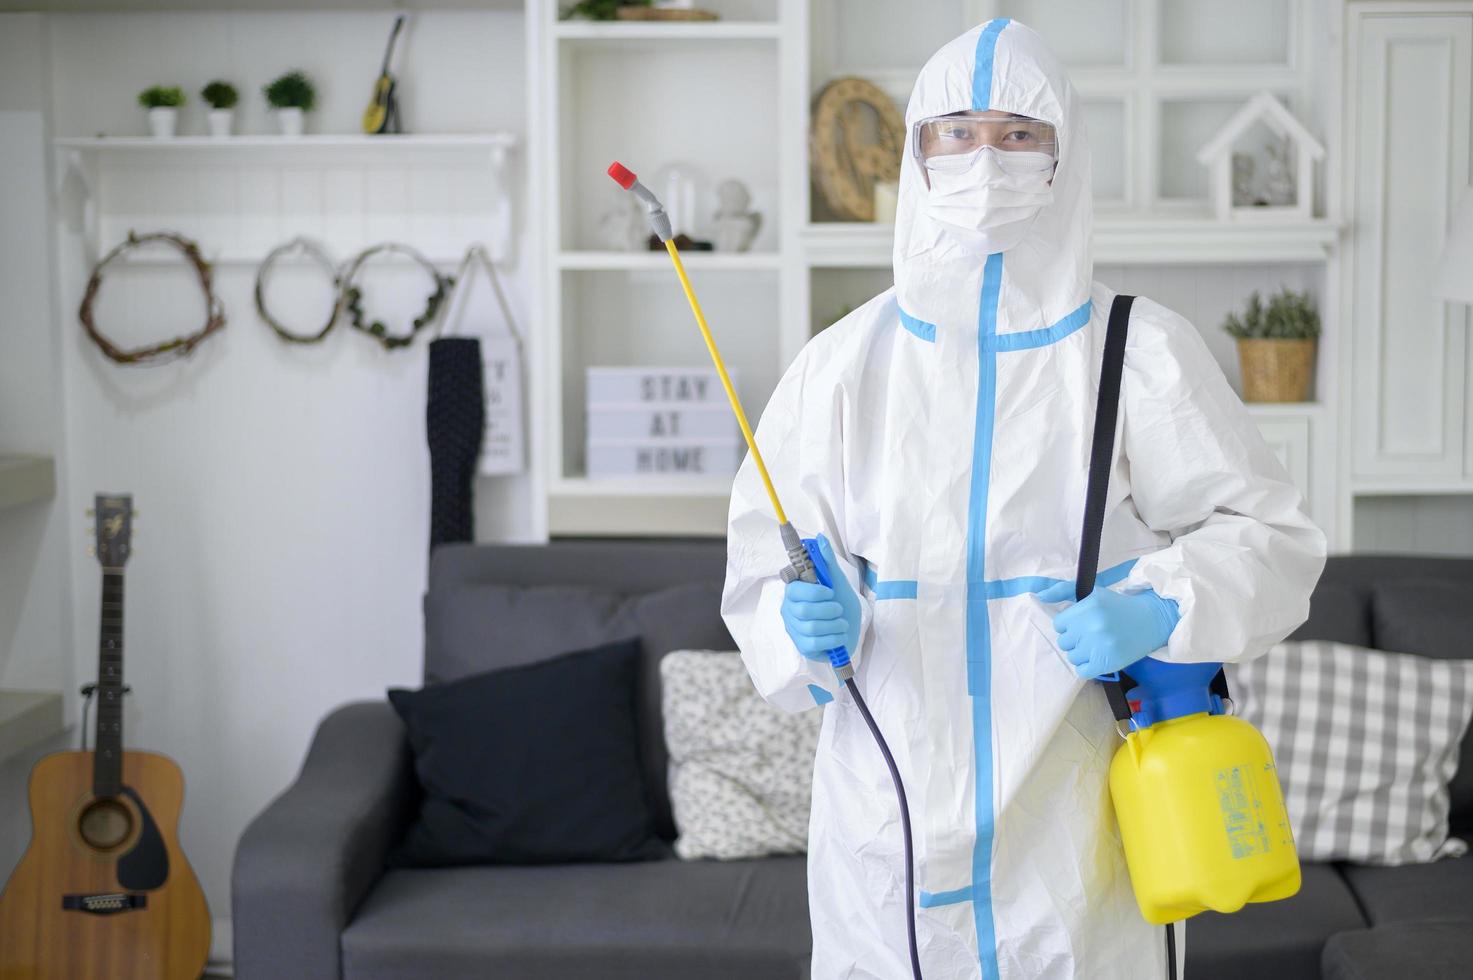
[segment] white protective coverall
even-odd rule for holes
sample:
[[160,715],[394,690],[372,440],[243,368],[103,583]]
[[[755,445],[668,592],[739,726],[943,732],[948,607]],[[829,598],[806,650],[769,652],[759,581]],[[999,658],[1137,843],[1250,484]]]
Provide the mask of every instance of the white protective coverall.
[[[1102,348],[1113,291],[1092,281],[1090,159],[1077,97],[1060,66],[1031,29],[1001,18],[971,30],[939,50],[918,76],[905,121],[969,109],[1002,109],[1055,124],[1061,145],[1052,196],[1018,246],[987,256],[958,248],[927,215],[921,167],[908,150],[903,164],[894,253],[895,285],[817,336],[800,352],[776,388],[755,435],[793,523],[804,536],[827,535],[863,606],[856,681],[892,748],[909,795],[916,845],[919,951],[927,978],[1139,980],[1166,976],[1164,931],[1146,924],[1134,901],[1108,793],[1107,768],[1120,741],[1102,689],[1079,678],[1058,648],[1051,620],[1066,605],[1041,603],[1036,593],[1075,575]],[[1260,655],[1304,621],[1326,542],[1192,324],[1159,304],[1140,299],[1134,306],[1124,371],[1121,415],[1101,550],[1101,586],[1154,591],[1179,603],[1181,617],[1160,659],[1234,662]],[[886,767],[854,704],[825,663],[801,657],[783,628],[782,543],[750,455],[733,485],[723,614],[760,695],[789,710],[825,705],[814,773],[808,864],[814,978],[908,978],[902,840],[897,801]]]

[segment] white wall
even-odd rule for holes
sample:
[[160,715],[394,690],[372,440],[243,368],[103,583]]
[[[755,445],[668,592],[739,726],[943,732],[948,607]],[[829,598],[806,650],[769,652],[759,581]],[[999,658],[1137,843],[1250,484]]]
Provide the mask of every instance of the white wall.
[[[12,402],[36,414],[58,380],[64,393],[66,488],[50,511],[32,520],[67,525],[66,535],[53,531],[33,570],[4,558],[0,574],[35,591],[64,573],[73,599],[67,623],[77,642],[44,650],[45,670],[0,646],[0,677],[39,673],[61,685],[94,675],[99,568],[85,554],[87,522],[79,516],[96,490],[132,491],[140,516],[128,571],[126,679],[134,686],[125,723],[129,746],[168,753],[182,765],[188,783],[181,836],[218,920],[228,915],[229,873],[235,842],[245,823],[293,778],[317,721],[335,705],[419,682],[422,645],[420,599],[426,574],[429,457],[424,446],[425,346],[389,354],[343,324],[318,348],[287,347],[258,320],[251,299],[253,268],[221,264],[215,272],[229,325],[184,361],[157,367],[122,367],[105,360],[78,327],[75,312],[89,271],[76,234],[61,229],[55,248],[59,314],[45,313],[45,224],[33,218],[30,233],[5,225],[3,324],[28,328],[26,387],[5,385],[5,418],[43,447],[54,444],[53,430],[10,421]],[[180,121],[181,134],[205,130],[197,89],[216,75],[232,79],[243,95],[237,132],[269,132],[259,86],[286,68],[304,67],[318,82],[319,106],[308,132],[355,132],[392,22],[392,13],[63,14],[24,22],[31,42],[0,32],[28,57],[0,59],[0,92],[50,90],[53,135],[143,135],[147,126],[133,96],[150,83],[181,84],[192,101]],[[405,126],[421,132],[525,131],[523,36],[520,12],[433,11],[413,14],[401,70]],[[110,333],[130,343],[190,331],[201,319],[192,273],[176,266],[131,266],[108,276],[97,314]],[[482,479],[481,536],[526,537],[501,485]],[[384,304],[384,285],[407,270],[383,269],[368,292],[377,312],[407,316],[423,306],[418,286]],[[4,209],[42,206],[40,173],[13,179],[8,172],[0,187]],[[61,619],[54,594],[22,617],[28,639],[50,632],[33,621]],[[44,530],[5,523],[0,538],[40,552]],[[305,299],[299,309],[284,301],[279,316],[304,325],[317,315]],[[525,266],[507,282],[514,307],[525,310]],[[14,616],[0,599],[0,644]],[[42,369],[55,344],[60,371]],[[36,308],[18,314],[17,292]]]
[[[0,223],[0,373],[0,452],[62,455],[63,430],[58,351],[53,326],[49,252],[50,222],[44,196],[47,138],[44,20],[40,15],[0,15]],[[71,689],[76,683],[72,626],[67,587],[70,542],[65,515],[58,504],[40,502],[0,512],[0,687],[41,690]],[[29,824],[25,787],[30,767],[46,751],[64,746],[64,738],[0,762],[0,878],[6,874],[25,848]],[[57,475],[65,494],[65,465]]]

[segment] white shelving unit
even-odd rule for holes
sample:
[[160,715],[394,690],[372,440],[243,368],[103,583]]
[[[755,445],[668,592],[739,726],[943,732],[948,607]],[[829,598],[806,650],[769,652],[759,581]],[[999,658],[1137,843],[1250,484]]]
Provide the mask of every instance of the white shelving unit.
[[[1315,0],[1258,0],[1235,12],[1233,30],[1217,30],[1225,9],[1209,0],[1181,0],[1180,10],[1161,0],[943,0],[921,6],[868,0],[715,0],[721,21],[694,24],[558,22],[552,0],[528,0],[529,63],[533,82],[532,210],[547,230],[534,247],[544,337],[537,380],[548,466],[547,532],[561,534],[723,534],[729,481],[591,480],[582,474],[583,368],[596,363],[702,366],[706,359],[664,254],[600,251],[596,223],[615,193],[602,171],[616,157],[646,178],[673,160],[700,166],[711,183],[731,175],[748,183],[765,224],[755,252],[740,254],[686,253],[684,257],[723,352],[742,370],[742,398],[754,423],[782,371],[818,328],[888,285],[893,230],[889,226],[818,221],[809,180],[809,103],[828,80],[848,73],[870,78],[903,106],[919,66],[939,43],[992,16],[1013,16],[1042,30],[1068,64],[1085,103],[1097,160],[1095,258],[1098,265],[1247,281],[1282,265],[1296,270],[1287,281],[1316,289],[1326,325],[1315,405],[1254,406],[1251,411],[1292,472],[1306,476],[1317,518],[1333,523],[1331,481],[1310,477],[1334,455],[1334,376],[1337,264],[1342,227],[1335,213],[1303,222],[1222,224],[1212,220],[1195,151],[1252,94],[1268,88],[1301,117],[1315,117],[1325,38],[1316,35]],[[1241,289],[1273,289],[1278,283],[1254,281]]]
[[[1340,232],[1338,225],[1325,219],[1281,224],[1251,223],[1225,225],[1210,219],[1185,216],[1134,216],[1107,213],[1096,218],[1094,240],[1094,260],[1100,265],[1223,264],[1278,262],[1321,263],[1332,257]],[[830,222],[809,224],[801,231],[806,264],[821,268],[889,268],[892,260],[893,229],[887,225]]]
[[[272,248],[298,233],[321,240],[334,254],[347,255],[380,240],[410,240],[436,264],[455,264],[471,242],[482,241],[497,261],[510,255],[512,224],[507,181],[508,159],[519,141],[510,133],[367,135],[358,134],[244,135],[225,137],[63,137],[53,140],[57,155],[55,186],[71,225],[82,231],[92,261],[134,231],[168,228],[207,245],[207,259],[220,264],[256,263]],[[128,261],[160,261],[158,256],[136,251]]]
[[52,691],[25,691],[0,689],[0,762],[5,760],[29,748],[65,731],[62,694]]
[[615,252],[599,245],[598,218],[621,200],[604,170],[617,158],[660,192],[660,168],[677,161],[702,173],[708,194],[718,180],[734,177],[750,187],[764,223],[752,251],[744,253],[685,252],[681,255],[750,411],[760,411],[795,347],[783,339],[782,294],[797,272],[787,245],[790,220],[786,202],[803,179],[803,165],[772,140],[773,121],[804,96],[787,66],[806,4],[774,0],[717,0],[718,22],[560,22],[555,1],[529,0],[527,7],[533,121],[533,212],[542,217],[533,231],[543,332],[539,338],[537,382],[547,477],[546,531],[551,535],[718,534],[724,530],[730,479],[672,476],[590,479],[584,469],[586,367],[599,366],[707,367],[710,362],[664,251]]
[[0,510],[49,499],[55,494],[55,466],[52,457],[29,455],[0,456]]

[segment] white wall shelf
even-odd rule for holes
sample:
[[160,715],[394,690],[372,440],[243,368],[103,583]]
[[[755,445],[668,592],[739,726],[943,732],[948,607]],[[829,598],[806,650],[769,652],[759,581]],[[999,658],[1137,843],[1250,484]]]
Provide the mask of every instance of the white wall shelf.
[[[557,258],[560,269],[588,271],[622,270],[637,271],[654,270],[673,273],[669,256],[664,251],[632,252],[604,251],[562,251]],[[687,251],[681,253],[682,264],[689,270],[736,271],[775,271],[781,267],[781,256],[776,252],[719,253],[715,252]]]
[[48,456],[12,455],[0,457],[0,510],[52,498],[55,491],[55,468],[53,459]]
[[[512,229],[507,159],[520,140],[512,133],[490,132],[370,136],[361,134],[245,135],[226,137],[61,137],[53,141],[58,155],[53,182],[70,226],[82,233],[90,262],[132,232],[166,228],[197,240],[210,261],[227,264],[257,263],[268,251],[298,233],[314,237],[341,257],[381,240],[405,240],[432,258],[456,262],[470,243],[481,241],[496,260],[510,258]],[[161,257],[138,251],[130,261],[159,261]]]
[[307,134],[297,137],[246,134],[223,137],[197,136],[179,136],[171,138],[137,137],[59,137],[53,141],[58,148],[81,151],[138,150],[177,151],[188,150],[207,150],[228,151],[250,148],[280,150],[310,150],[328,147],[367,150],[478,147],[508,149],[515,147],[518,141],[515,135],[507,133],[466,133],[462,134],[398,134],[376,135],[354,134]]
[[551,535],[682,536],[717,536],[724,535],[729,504],[729,487],[707,494],[667,492],[665,481],[655,481],[637,493],[596,494],[592,489],[585,493],[552,493],[548,501],[548,530]]
[[719,21],[683,23],[564,21],[556,24],[553,35],[560,40],[579,43],[616,42],[740,41],[761,40],[776,40],[779,36],[779,25],[775,22],[749,21]]
[[[1325,219],[1288,223],[1249,222],[1229,223],[1195,217],[1104,215],[1096,216],[1093,254],[1097,264],[1220,264],[1280,262],[1324,262],[1334,250],[1339,234],[1338,226]],[[889,225],[854,223],[814,223],[801,230],[805,263],[815,267],[878,267],[891,265],[893,230]]]
[[725,478],[664,476],[660,477],[592,478],[580,477],[563,478],[552,483],[551,492],[556,495],[572,498],[625,497],[642,497],[654,494],[672,497],[706,497],[728,499],[730,490],[730,480]]
[[25,691],[0,689],[0,760],[4,760],[64,732],[66,728],[64,720],[62,694],[52,691]]

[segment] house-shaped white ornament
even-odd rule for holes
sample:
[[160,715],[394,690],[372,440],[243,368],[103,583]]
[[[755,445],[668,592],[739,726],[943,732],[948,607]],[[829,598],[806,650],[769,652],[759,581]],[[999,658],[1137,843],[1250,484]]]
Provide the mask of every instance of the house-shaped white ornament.
[[[1260,92],[1247,102],[1197,154],[1198,162],[1210,168],[1210,191],[1218,220],[1311,218],[1314,163],[1323,158],[1325,150],[1309,131],[1269,92]],[[1260,122],[1280,139],[1287,139],[1293,144],[1296,160],[1293,205],[1233,205],[1232,162],[1234,145],[1254,124]]]

